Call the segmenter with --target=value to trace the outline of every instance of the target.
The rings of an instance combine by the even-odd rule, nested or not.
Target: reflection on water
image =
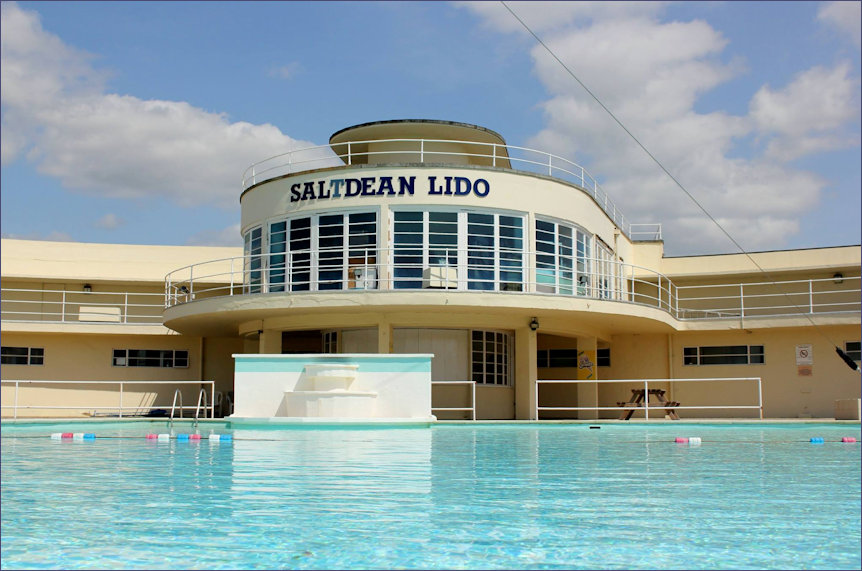
[[[624,426],[461,426],[416,429],[237,429],[232,443],[157,443],[120,430],[91,442],[62,442],[4,429],[2,451],[2,568],[503,568],[860,568],[860,446],[839,444],[840,436],[859,436],[859,425],[794,427]],[[672,440],[677,436],[701,436],[702,446],[677,445]],[[808,443],[814,434],[828,441],[820,446]]]

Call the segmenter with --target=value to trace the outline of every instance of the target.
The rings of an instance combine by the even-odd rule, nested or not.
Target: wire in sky
[[[770,281],[773,286],[777,286],[777,283],[764,268],[759,265],[749,252],[744,249],[733,237],[679,181],[664,166],[615,115],[542,40],[508,5],[505,1],[500,2],[526,30],[560,65],[604,110],[623,130],[652,160],[676,185],[715,225],[736,247],[741,253],[745,255],[758,270]],[[796,309],[799,314],[804,316],[811,324],[830,344],[834,346],[839,356],[846,362],[852,361],[813,320],[811,316],[794,303],[788,293],[783,293],[788,300]],[[853,369],[859,371],[859,367],[854,363]]]

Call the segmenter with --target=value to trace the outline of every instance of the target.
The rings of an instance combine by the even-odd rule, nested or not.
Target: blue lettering
[[[314,191],[314,185],[313,181],[309,181],[304,184],[304,188],[301,200],[312,200],[316,198]]]
[[[395,194],[392,183],[392,177],[380,177],[380,183],[379,188],[376,194],[378,195],[382,195],[386,194],[393,195]]]
[[[399,177],[399,182],[400,186],[399,195],[404,195],[405,189],[411,196],[414,194],[415,176],[411,176],[409,180],[404,177]]]
[[[333,190],[333,198],[341,198],[341,186],[345,183],[344,179],[332,179],[330,182],[330,186]]]
[[[376,179],[375,177],[364,177],[361,179],[362,185],[362,190],[361,192],[362,196],[371,196],[375,195],[375,191],[373,186]]]
[[[345,197],[351,197],[358,196],[361,191],[361,183],[359,179],[352,178],[348,178],[346,181]]]
[[[324,183],[326,181],[320,180],[322,181],[318,181],[318,199],[329,198],[330,198],[330,193],[329,195],[328,189],[325,188]]]
[[[436,176],[429,176],[429,188],[428,195],[438,195],[442,194],[442,188],[438,189],[436,187]]]
[[[455,185],[454,194],[458,196],[462,196],[470,194],[471,189],[471,184],[470,180],[464,177],[455,177]],[[467,186],[462,189],[462,184]]]
[[[451,186],[452,177],[448,176],[444,177],[446,181],[446,189],[444,193],[444,194],[449,195],[453,194],[452,193]]]
[[[483,179],[477,179],[473,185],[473,190],[474,194],[480,197],[484,197],[488,195],[490,190],[490,186],[487,180]],[[480,186],[483,188],[480,190]]]

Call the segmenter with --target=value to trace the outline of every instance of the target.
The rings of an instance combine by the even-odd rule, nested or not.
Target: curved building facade
[[[475,125],[431,120],[395,120],[356,125],[333,133],[328,146],[297,150],[255,164],[244,173],[240,200],[243,250],[203,248],[162,257],[161,267],[175,268],[136,286],[164,295],[157,317],[162,345],[183,346],[195,377],[213,381],[224,395],[234,391],[234,354],[431,354],[432,405],[439,419],[618,418],[644,381],[686,417],[831,417],[835,401],[859,398],[858,376],[833,355],[835,345],[859,360],[860,246],[754,253],[752,257],[768,277],[744,254],[665,258],[659,224],[633,224],[582,167],[554,154],[509,146],[500,134]],[[102,283],[91,277],[40,278],[22,269],[21,276],[4,275],[4,346],[35,345],[47,326],[21,325],[33,312],[15,310],[29,292],[61,281],[65,320],[66,289]],[[104,284],[119,281],[105,274]],[[799,359],[800,351],[817,359]]]

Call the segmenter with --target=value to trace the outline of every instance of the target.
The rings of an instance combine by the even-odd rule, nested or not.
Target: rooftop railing
[[[114,324],[123,326],[134,325],[161,325],[164,306],[164,295],[160,293],[120,292],[86,292],[66,290],[55,290],[12,288],[3,287],[0,291],[0,317],[4,321],[52,323]]]
[[[337,144],[338,154],[328,145],[297,149],[263,160],[248,167],[242,176],[242,190],[273,179],[314,169],[377,163],[425,163],[498,167],[550,176],[573,184],[592,198],[621,230],[627,236],[633,239],[661,240],[661,224],[632,225],[611,200],[595,178],[580,165],[557,155],[525,147],[468,141],[429,139],[383,139],[378,140],[355,141]],[[638,238],[636,226],[650,226],[645,238]]]

